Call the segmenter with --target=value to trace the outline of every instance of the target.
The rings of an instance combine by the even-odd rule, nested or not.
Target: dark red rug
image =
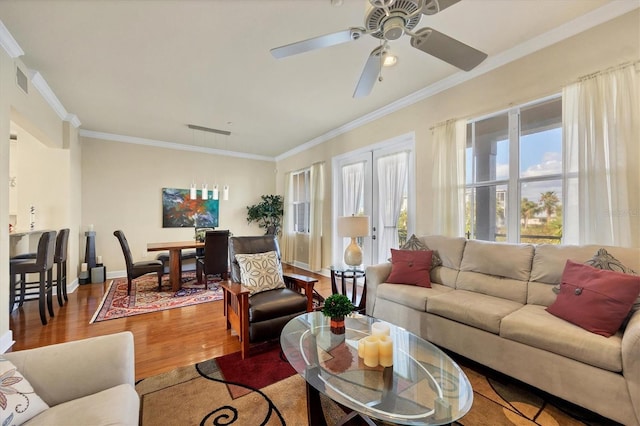
[[[279,343],[265,343],[259,346],[252,346],[250,355],[243,360],[240,352],[225,355],[215,359],[225,380],[228,384],[229,390],[233,399],[252,392],[247,388],[260,389],[296,374],[296,372],[291,366],[281,353]],[[243,386],[233,386],[234,383]]]

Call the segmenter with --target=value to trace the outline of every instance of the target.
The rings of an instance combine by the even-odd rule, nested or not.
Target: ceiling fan
[[[411,37],[411,46],[440,59],[465,71],[469,71],[477,66],[486,58],[487,54],[429,27],[414,30],[423,15],[434,15],[461,0],[370,0],[365,15],[365,27],[354,27],[341,31],[316,37],[274,48],[269,51],[277,59],[360,39],[364,35],[370,35],[381,40],[382,44],[374,49],[369,55],[353,95],[354,98],[368,96],[379,77],[384,57],[388,51],[388,42],[398,39],[406,34]]]

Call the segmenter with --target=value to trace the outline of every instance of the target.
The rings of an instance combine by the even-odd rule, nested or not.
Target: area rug
[[[131,295],[127,295],[127,277],[112,280],[107,291],[90,322],[91,323],[143,314],[158,311],[182,307],[219,300],[223,299],[223,291],[219,286],[220,278],[210,276],[207,283],[207,287],[205,291],[203,284],[197,284],[195,272],[184,272],[182,276],[181,290],[172,292],[168,276],[163,277],[161,291],[158,291],[157,277],[154,273],[143,276],[133,281]]]
[[[135,388],[141,399],[140,425],[146,425],[308,425],[306,409],[306,392],[304,379],[290,368],[287,373],[283,367],[278,345],[242,361],[237,353],[185,367],[138,381]],[[463,359],[456,359],[467,374],[474,390],[474,401],[471,410],[453,425],[464,426],[538,425],[542,426],[575,425],[600,426],[617,424],[595,414],[550,396],[526,385]],[[334,426],[346,413],[333,402],[322,396],[322,403],[327,424]],[[272,368],[255,367],[269,362],[273,362]],[[273,370],[278,370],[280,374],[273,374]]]

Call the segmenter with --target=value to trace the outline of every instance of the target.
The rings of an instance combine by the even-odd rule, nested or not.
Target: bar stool
[[[35,259],[14,258],[10,260],[10,290],[9,307],[11,313],[15,302],[17,281],[16,283],[16,275],[26,276],[29,273],[39,273],[39,308],[42,325],[46,325],[47,321],[45,307],[46,302],[50,316],[54,317],[52,298],[54,253],[56,231],[49,231],[42,234],[39,240],[38,247]],[[27,285],[26,281],[23,277],[20,281],[21,288],[20,305],[23,303]]]
[[[67,227],[57,233],[54,257],[54,263],[56,266],[56,278],[53,283],[56,285],[58,302],[61,308],[64,304],[63,300],[68,302],[67,289],[67,255],[68,239],[70,231]],[[29,293],[25,290],[35,287],[36,291],[38,287],[32,284],[38,284],[38,282],[28,284],[25,280],[27,274],[21,274],[21,280],[24,284],[20,299],[19,306],[22,306],[25,294],[36,294],[39,292]],[[36,259],[38,253],[26,253],[12,257],[11,260],[32,259]]]

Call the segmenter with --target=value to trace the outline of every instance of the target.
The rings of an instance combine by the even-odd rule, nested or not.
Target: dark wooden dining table
[[[188,241],[168,242],[147,243],[147,251],[151,252],[156,251],[169,251],[169,269],[170,283],[173,291],[178,291],[181,287],[181,273],[182,269],[181,252],[183,249],[200,248],[204,248],[204,242],[200,242],[193,240]]]

